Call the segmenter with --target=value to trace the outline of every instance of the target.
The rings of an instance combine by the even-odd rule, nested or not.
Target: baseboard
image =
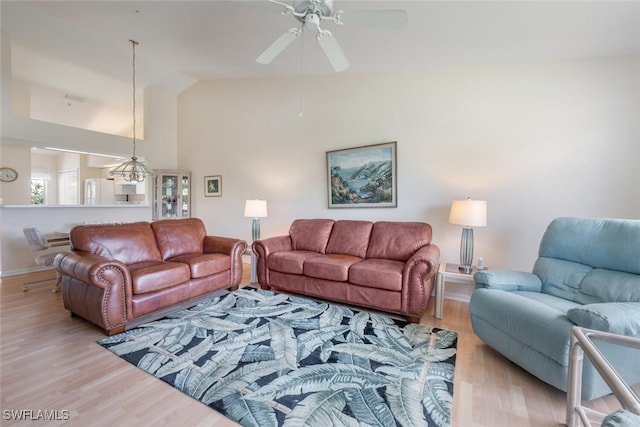
[[[458,301],[469,303],[470,299],[470,295],[466,294],[453,293],[449,293],[445,292],[445,299],[457,300]]]

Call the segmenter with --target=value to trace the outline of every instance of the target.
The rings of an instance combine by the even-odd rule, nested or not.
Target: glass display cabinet
[[[179,218],[187,218],[191,216],[190,207],[190,191],[191,175],[189,171],[156,170],[154,181],[154,207],[153,211],[154,219]]]

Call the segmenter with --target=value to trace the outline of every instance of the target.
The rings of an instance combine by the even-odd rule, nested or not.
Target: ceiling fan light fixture
[[[311,31],[315,31],[319,30],[320,20],[319,16],[318,15],[314,13],[309,13],[311,14],[306,15],[304,23],[306,29]]]

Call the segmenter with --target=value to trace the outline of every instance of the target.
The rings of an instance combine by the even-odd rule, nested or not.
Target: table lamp
[[[260,239],[260,222],[259,218],[263,217],[267,217],[267,204],[266,200],[260,200],[256,199],[254,200],[246,200],[244,214],[245,217],[249,217],[253,218],[252,227],[252,240],[255,241]]]
[[[452,201],[449,219],[449,223],[463,226],[460,250],[460,265],[459,270],[464,273],[469,274],[472,272],[473,253],[474,249],[473,231],[473,227],[479,227],[486,226],[487,222],[487,206],[486,201],[476,200],[472,200],[469,198],[465,200],[456,200]]]

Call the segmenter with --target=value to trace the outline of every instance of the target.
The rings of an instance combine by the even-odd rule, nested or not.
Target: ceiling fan
[[[300,28],[294,27],[288,30],[272,43],[256,60],[259,64],[269,64],[283,52],[297,37],[301,35],[303,30],[316,31],[316,38],[335,71],[340,72],[350,67],[349,61],[332,33],[328,30],[321,28],[321,22],[329,21],[339,25],[363,25],[387,28],[401,28],[407,23],[407,13],[403,10],[360,10],[344,11],[340,10],[333,12],[333,0],[293,0],[291,5],[275,0],[267,0],[285,8],[282,14],[294,16],[301,24]]]

